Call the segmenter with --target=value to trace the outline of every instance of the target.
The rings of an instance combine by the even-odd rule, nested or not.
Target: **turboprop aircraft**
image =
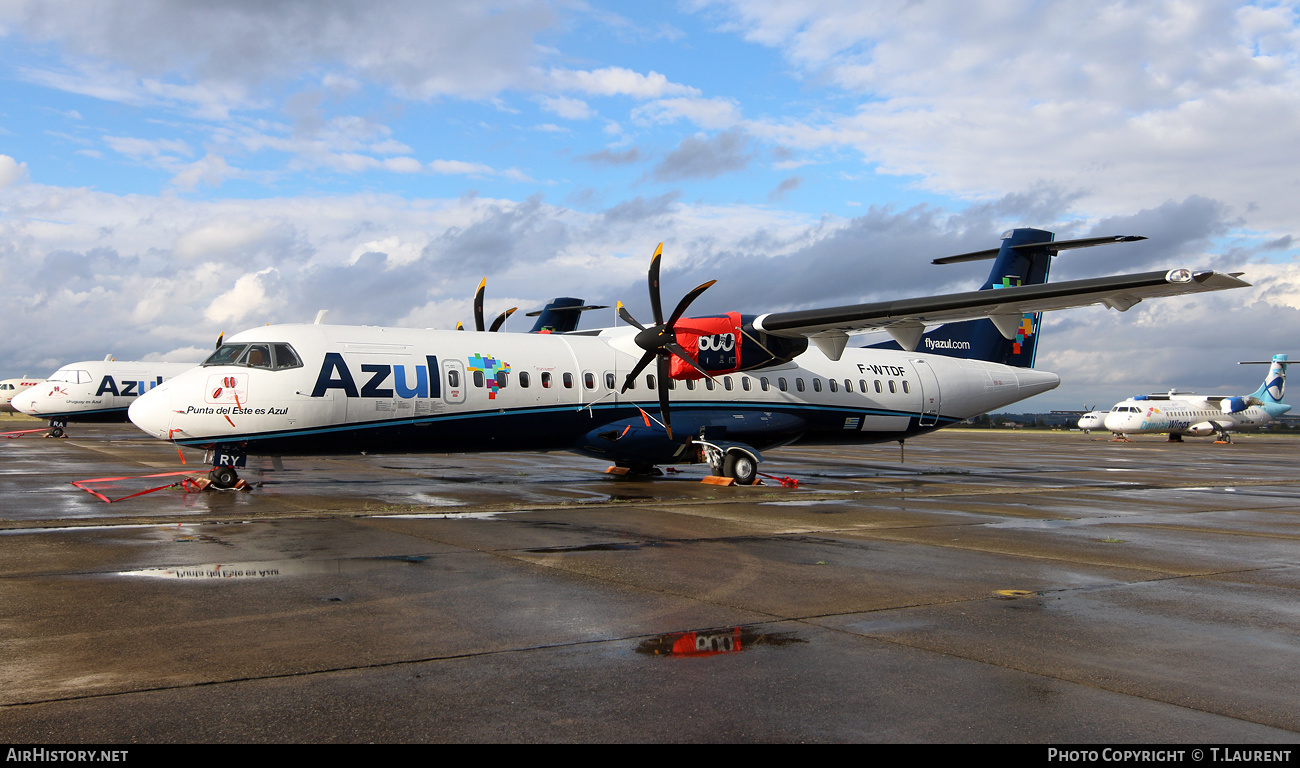
[[[11,403],[13,397],[31,387],[46,381],[45,379],[24,377],[0,380],[0,411],[11,413],[16,412]]]
[[[1218,442],[1231,443],[1230,432],[1254,431],[1279,419],[1292,407],[1281,402],[1284,392],[1288,355],[1278,353],[1269,361],[1250,361],[1239,363],[1247,365],[1270,365],[1269,370],[1260,388],[1249,396],[1197,396],[1191,393],[1171,393],[1136,396],[1116,404],[1105,417],[1105,427],[1119,436],[1150,433],[1169,433],[1171,442],[1181,442],[1184,435],[1197,436],[1218,435]]]
[[[563,334],[514,334],[301,324],[258,327],[232,336],[202,365],[161,384],[130,405],[130,419],[152,436],[208,450],[215,485],[231,486],[249,454],[277,456],[375,452],[571,451],[603,458],[639,475],[655,473],[657,464],[703,463],[742,484],[755,482],[761,451],[792,443],[855,443],[901,440],[971,418],[1054,388],[1060,383],[1056,374],[994,362],[914,351],[928,326],[987,317],[1008,344],[1026,344],[1026,318],[1044,310],[1099,304],[1123,311],[1145,299],[1248,286],[1234,275],[1182,269],[792,312],[684,317],[685,310],[712,282],[691,290],[665,320],[659,290],[661,244],[651,261],[648,283],[654,324],[645,327],[620,304],[619,316],[630,326]],[[1006,233],[994,265],[995,274],[1060,245],[1044,230],[1019,229]],[[850,332],[888,331],[902,349],[846,348]],[[255,353],[270,361],[261,366],[249,363]],[[1096,238],[1097,242],[1123,242],[1126,238]]]
[[[49,436],[62,437],[69,421],[92,422],[123,422],[127,420],[127,407],[141,395],[180,373],[194,367],[194,363],[115,361],[110,354],[102,361],[83,361],[63,366],[40,384],[28,388],[14,397],[11,404],[15,410],[49,420]]]

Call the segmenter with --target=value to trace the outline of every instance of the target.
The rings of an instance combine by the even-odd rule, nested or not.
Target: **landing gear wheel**
[[[744,453],[734,452],[727,455],[724,462],[723,474],[735,480],[737,485],[752,485],[757,479],[757,463],[753,457]]]
[[[60,438],[64,436],[64,431],[62,427],[58,426],[53,426],[48,430],[47,437]]]
[[[213,486],[224,489],[233,488],[239,481],[238,475],[234,469],[230,467],[214,467],[209,473],[209,478]]]

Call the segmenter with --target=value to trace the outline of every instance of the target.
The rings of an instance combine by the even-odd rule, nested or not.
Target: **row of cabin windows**
[[[905,380],[901,382],[890,380],[883,382],[877,379],[874,383],[874,392],[882,395],[887,387],[889,393],[894,394],[900,391],[905,394],[910,393],[910,383]],[[595,390],[597,379],[593,372],[583,372],[582,377],[584,387],[589,390]],[[538,374],[538,384],[543,388],[551,388],[554,382],[551,371]],[[533,379],[529,372],[518,372],[518,385],[522,388],[531,388]],[[479,369],[472,372],[473,386],[480,388],[485,386],[485,373]],[[567,389],[573,389],[575,382],[573,373],[565,372],[560,375],[562,386]],[[509,384],[509,371],[495,374],[497,388],[506,388]],[[621,388],[614,373],[605,373],[605,389]],[[869,393],[873,388],[866,379],[860,379],[857,383],[858,392]],[[776,387],[783,392],[789,391],[790,385],[786,377],[777,377]],[[647,374],[644,378],[646,389],[656,391],[656,376]],[[742,376],[739,381],[742,391],[752,391],[752,378]],[[723,376],[721,380],[723,388],[727,391],[735,390],[732,376]],[[765,392],[770,390],[772,384],[768,377],[759,377],[759,388]],[[841,385],[838,380],[830,379],[825,383],[831,393],[837,393]],[[807,391],[804,378],[794,378],[794,389],[799,392]],[[459,374],[454,370],[449,372],[449,385],[453,387],[459,386]],[[853,380],[844,378],[842,385],[845,392],[850,393],[855,392]],[[823,392],[823,381],[818,378],[812,378],[812,391]],[[706,379],[699,380],[706,390],[712,391],[716,387],[714,380]],[[685,380],[685,389],[693,391],[697,384],[697,380]],[[677,380],[669,379],[669,390],[676,389]],[[629,383],[628,390],[635,390],[637,385],[635,379]]]

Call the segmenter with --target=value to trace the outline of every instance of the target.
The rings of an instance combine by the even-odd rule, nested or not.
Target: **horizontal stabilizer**
[[[1059,251],[1118,243],[1133,242],[1148,239],[1143,236],[1121,236],[1117,235],[1043,243],[1029,243],[1010,247],[1014,250],[1045,249],[1054,256]],[[996,248],[935,259],[931,263],[941,265],[991,259],[995,258],[1000,252],[1001,248]]]

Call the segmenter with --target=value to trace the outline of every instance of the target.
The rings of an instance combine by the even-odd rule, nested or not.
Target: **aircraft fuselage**
[[[263,367],[206,363],[154,388],[130,407],[130,419],[151,435],[189,445],[271,455],[297,454],[567,450],[639,463],[687,463],[682,439],[670,440],[659,423],[659,403],[650,367],[625,394],[618,389],[643,352],[634,344],[635,328],[608,329],[596,335],[512,334],[317,325],[283,325],[258,328],[232,336],[225,344],[288,350]],[[674,436],[689,436],[707,428],[725,428],[726,439],[762,449],[794,442],[853,443],[901,439],[958,422],[1054,388],[1060,382],[1056,374],[937,355],[863,348],[846,350],[837,362],[813,348],[782,366],[697,381],[674,381],[671,399]]]

